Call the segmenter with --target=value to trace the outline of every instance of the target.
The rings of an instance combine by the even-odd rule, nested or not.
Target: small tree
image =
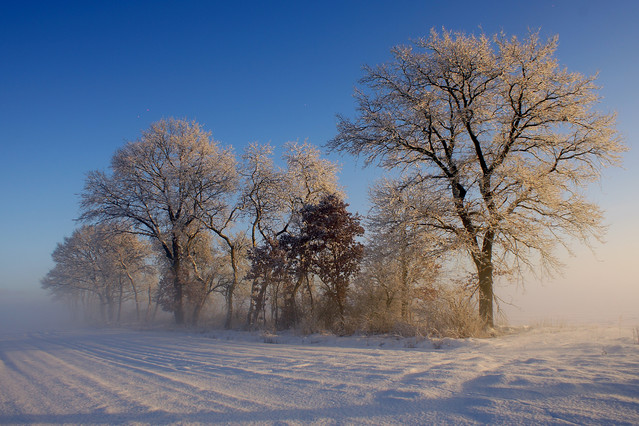
[[[358,272],[363,253],[363,244],[356,240],[364,234],[359,217],[347,211],[347,204],[334,195],[329,195],[321,199],[319,203],[307,205],[301,210],[301,232],[291,246],[292,251],[299,260],[298,265],[299,270],[304,274],[310,271],[320,279],[331,310],[337,314],[339,326],[343,329],[345,325],[344,319],[347,291],[351,278]],[[330,317],[326,319],[332,325],[335,318]]]
[[[152,250],[148,242],[129,232],[123,231],[118,225],[112,226],[100,226],[100,238],[109,245],[114,269],[118,275],[117,279],[120,283],[124,281],[129,284],[132,295],[136,311],[136,320],[141,321],[141,310],[143,291],[146,291],[147,295],[151,293],[157,283],[157,270],[151,262]],[[123,300],[124,286],[120,284],[120,291],[118,315],[118,320]],[[147,297],[147,305],[145,311],[145,319],[148,319],[152,303],[151,298]]]
[[[501,35],[491,38],[432,31],[430,37],[415,42],[414,47],[397,47],[393,49],[394,60],[386,65],[367,68],[362,83],[368,90],[357,91],[358,113],[355,121],[340,117],[338,134],[328,145],[334,149],[364,156],[368,164],[377,160],[384,168],[401,170],[402,174],[395,182],[397,198],[411,214],[410,220],[449,243],[449,248],[467,251],[476,270],[480,314],[488,327],[493,325],[493,278],[495,271],[512,273],[539,262],[551,269],[559,264],[551,251],[558,241],[567,246],[567,238],[575,237],[585,242],[601,235],[601,209],[586,200],[582,191],[587,184],[598,179],[601,167],[618,163],[624,148],[616,131],[614,116],[597,112],[594,108],[598,99],[593,78],[561,69],[553,55],[557,47],[557,37],[542,43],[536,33],[521,41]]]
[[[441,248],[436,237],[427,232],[424,228],[410,220],[411,214],[401,200],[397,201],[394,186],[383,180],[371,189],[371,212],[368,218],[368,227],[372,234],[367,243],[367,264],[370,273],[374,271],[374,281],[383,287],[387,295],[399,301],[401,321],[410,322],[412,304],[415,290],[422,291],[432,285],[440,267],[436,262],[441,254]]]
[[[185,269],[188,285],[185,289],[185,294],[190,306],[190,322],[193,326],[197,325],[201,314],[211,294],[215,292],[225,292],[232,275],[228,267],[228,257],[213,243],[211,234],[206,233],[202,233],[194,243],[189,246]]]

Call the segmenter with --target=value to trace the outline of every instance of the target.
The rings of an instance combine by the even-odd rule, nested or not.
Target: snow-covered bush
[[[388,298],[381,287],[366,287],[360,282],[352,298],[352,304],[349,323],[359,332],[370,334],[394,334],[406,337],[424,336],[461,338],[486,335],[484,324],[478,314],[477,303],[470,290],[463,286],[457,285],[449,286],[441,285],[419,288],[415,292],[412,308],[407,320],[402,318],[400,302],[392,298]]]
[[[486,334],[484,323],[478,314],[477,303],[470,290],[465,286],[455,285],[453,286],[441,286],[437,287],[432,297],[420,299],[415,310],[418,322],[426,329],[426,333],[432,336],[462,338],[474,336],[482,336]]]

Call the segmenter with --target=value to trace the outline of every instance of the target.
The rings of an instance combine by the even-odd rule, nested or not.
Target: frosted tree
[[[559,243],[567,246],[571,237],[587,242],[600,236],[602,213],[599,207],[585,198],[583,188],[599,178],[602,167],[619,163],[624,147],[615,129],[615,117],[595,110],[598,99],[595,79],[561,68],[554,56],[558,44],[556,37],[544,42],[534,33],[521,40],[500,35],[491,38],[444,31],[440,34],[433,30],[429,37],[392,49],[394,60],[384,65],[366,68],[361,90],[356,91],[358,110],[355,120],[340,117],[337,136],[328,144],[331,148],[365,157],[367,163],[377,162],[383,167],[400,171],[396,184],[397,192],[412,214],[412,221],[439,235],[451,248],[467,251],[476,271],[480,314],[488,327],[493,325],[493,279],[495,272],[513,273],[539,262],[550,270],[559,265],[552,249]]]
[[[234,303],[234,294],[241,280],[240,273],[240,264],[245,257],[247,246],[246,235],[244,231],[236,229],[235,225],[237,220],[241,217],[245,208],[243,197],[238,197],[237,187],[235,191],[229,191],[224,197],[220,196],[218,202],[225,200],[221,203],[219,208],[212,210],[207,207],[206,203],[201,203],[198,199],[197,204],[202,213],[199,222],[203,228],[213,232],[222,243],[232,270],[232,278],[226,282],[223,293],[226,301],[226,313],[225,328],[230,328],[233,315]]]
[[[396,190],[394,181],[382,180],[371,189],[371,211],[366,222],[369,234],[366,245],[366,253],[364,263],[365,284],[383,295],[386,311],[389,321],[396,315],[403,323],[410,323],[413,302],[417,295],[432,291],[432,286],[439,269],[437,262],[442,248],[437,244],[437,240],[411,219],[411,213]]]
[[[249,219],[251,226],[250,234],[251,240],[251,246],[249,256],[251,267],[248,278],[252,281],[247,321],[249,326],[254,326],[260,314],[264,309],[267,288],[271,284],[279,285],[284,279],[283,268],[278,268],[274,254],[278,252],[277,247],[277,236],[285,229],[287,205],[286,199],[289,185],[284,171],[275,167],[273,160],[273,149],[269,144],[263,145],[252,143],[245,151],[240,172],[244,179],[242,198],[244,213]]]
[[[152,253],[152,247],[148,242],[129,232],[123,232],[121,226],[101,226],[101,239],[109,243],[111,261],[118,277],[120,291],[118,317],[120,316],[121,305],[123,300],[122,293],[124,286],[122,282],[124,280],[130,287],[136,311],[136,317],[138,321],[142,319],[141,315],[143,300],[143,296],[146,296],[146,305],[144,319],[148,320],[154,303],[153,296],[157,282],[157,270],[151,261]]]
[[[128,143],[114,154],[111,164],[111,173],[93,171],[88,174],[81,204],[83,220],[102,222],[125,222],[135,233],[148,237],[158,244],[168,262],[172,291],[170,308],[177,324],[184,323],[183,293],[187,284],[183,264],[190,245],[197,241],[198,234],[203,231],[202,222],[223,214],[227,211],[226,194],[235,190],[237,181],[234,157],[230,150],[221,148],[197,123],[174,119],[157,121],[135,141]]]
[[[63,243],[58,244],[52,255],[55,265],[42,280],[42,286],[58,297],[77,297],[87,301],[97,297],[100,309],[100,315],[103,321],[108,322],[119,321],[122,303],[133,293],[139,318],[138,284],[149,280],[154,271],[149,262],[150,252],[147,245],[132,234],[124,234],[116,227],[109,225],[99,225],[97,226],[84,226],[74,231],[70,237],[66,237]]]
[[[213,236],[209,233],[200,233],[195,241],[190,245],[186,255],[186,262],[185,273],[189,284],[185,288],[185,295],[190,308],[190,325],[197,325],[201,314],[211,294],[215,292],[226,294],[233,283],[233,271],[229,264],[229,259],[225,252],[225,246],[221,247],[213,241]]]
[[[307,142],[302,143],[290,142],[285,145],[286,150],[284,157],[287,165],[287,169],[285,178],[288,183],[286,190],[286,199],[288,203],[289,218],[296,216],[291,212],[298,212],[303,205],[316,203],[327,195],[336,195],[343,198],[343,192],[338,183],[337,175],[340,167],[335,163],[327,159],[321,158],[321,154],[319,149]]]
[[[293,324],[295,316],[295,298],[299,290],[307,280],[302,274],[287,281],[281,265],[281,248],[278,239],[299,229],[300,212],[304,205],[317,202],[323,197],[330,194],[342,194],[337,182],[338,165],[321,157],[319,149],[307,142],[302,143],[290,142],[285,145],[284,157],[286,168],[282,169],[275,166],[272,158],[274,150],[268,145],[252,144],[245,152],[242,173],[244,177],[244,212],[250,219],[252,226],[251,236],[253,253],[251,257],[253,263],[251,300],[248,319],[249,325],[254,324],[261,310],[263,310],[267,287],[272,283],[278,286],[278,293],[284,298],[282,317],[287,327]],[[261,259],[257,256],[273,256],[271,260]],[[274,271],[267,271],[268,264],[273,267]],[[277,304],[277,296],[272,301]]]
[[[249,144],[242,157],[243,163],[239,170],[243,178],[242,195],[242,201],[245,215],[250,219],[251,229],[251,247],[256,248],[260,240],[269,240],[283,228],[282,222],[287,210],[286,199],[290,193],[288,189],[290,185],[284,171],[274,166],[273,158],[273,149],[269,144],[261,145],[257,143]]]
[[[289,251],[296,260],[297,272],[303,276],[311,272],[320,279],[324,295],[327,299],[325,321],[331,327],[336,326],[343,331],[345,326],[345,312],[347,291],[351,280],[359,271],[364,246],[357,239],[364,234],[364,230],[360,223],[360,217],[347,211],[347,204],[335,195],[327,195],[315,204],[308,204],[300,211],[301,223],[299,235],[287,239]]]
[[[280,233],[282,237],[299,235],[303,226],[301,214],[305,206],[318,203],[327,196],[333,195],[343,198],[343,194],[337,182],[338,165],[330,160],[321,158],[320,150],[307,142],[301,143],[289,142],[286,146],[285,158],[287,166],[285,178],[288,185],[285,187],[286,213],[283,217],[287,222],[281,222],[282,226]],[[295,279],[287,283],[282,289],[283,301],[281,324],[287,328],[293,325],[299,319],[296,304],[296,297],[300,289],[305,285],[312,301],[312,290],[308,275],[309,271],[302,267],[307,264],[302,258],[294,273]],[[304,257],[304,252],[299,254]]]

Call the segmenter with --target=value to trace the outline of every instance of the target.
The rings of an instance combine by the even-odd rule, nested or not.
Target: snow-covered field
[[[409,339],[314,336],[268,336],[238,332],[197,334],[178,331],[90,330],[34,332],[3,332],[0,336],[0,424],[43,423],[131,423],[154,424],[178,423],[339,424],[462,424],[485,423],[520,424],[639,424],[639,349],[631,327],[570,327],[521,329],[497,338],[435,341]]]

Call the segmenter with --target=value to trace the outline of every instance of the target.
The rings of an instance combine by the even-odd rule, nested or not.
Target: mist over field
[[[175,328],[169,315],[149,325],[134,323],[107,326],[85,323],[64,304],[54,303],[41,293],[3,292],[0,307],[0,424],[53,423],[57,424],[118,423],[164,424],[183,423],[226,424],[315,424],[336,423],[377,424],[530,424],[637,424],[639,418],[639,322],[603,315],[600,320],[572,315],[532,321],[533,326],[499,327],[495,337],[459,339],[356,334],[344,337],[327,334],[299,334],[292,332],[224,331],[217,327]],[[130,305],[125,318],[134,319]]]
[[[228,331],[203,326],[197,329],[175,328],[169,315],[153,325],[127,324],[103,326],[83,322],[65,304],[55,303],[42,292],[1,292],[0,297],[0,424],[52,423],[57,424],[135,423],[146,424],[199,423],[210,424],[313,424],[338,423],[371,424],[566,424],[636,424],[639,420],[639,322],[601,313],[600,319],[572,314],[533,321],[533,326],[501,327],[495,337],[458,339],[359,334],[343,337],[327,334],[297,334],[292,332]],[[134,318],[128,305],[126,319]]]
[[[72,308],[65,303],[53,301],[50,296],[41,290],[27,291],[0,289],[0,333],[43,331],[68,329],[79,325]]]

